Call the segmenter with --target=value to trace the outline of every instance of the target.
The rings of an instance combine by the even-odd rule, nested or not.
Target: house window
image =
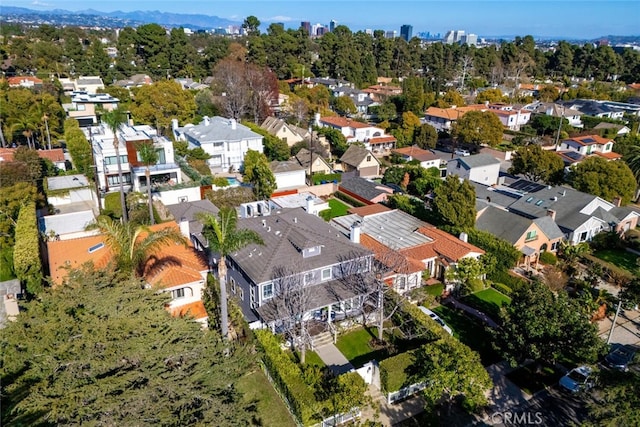
[[[605,150],[603,151],[607,152],[611,150],[612,146],[612,144],[611,143],[607,143],[605,146]]]
[[[273,284],[270,283],[263,286],[262,291],[262,299],[264,300],[269,299],[273,297]]]
[[[397,278],[396,283],[398,290],[405,290],[406,286],[406,277],[402,276]]]
[[[368,155],[367,158],[367,162],[370,162],[371,160],[371,155]]]
[[[321,274],[322,276],[322,281],[325,281],[331,279],[332,275],[331,272],[331,268],[325,268],[327,269],[323,269]]]
[[[242,301],[244,301],[244,292],[242,288],[239,288],[239,296]]]
[[[312,283],[314,279],[314,275],[313,272],[309,272],[304,274],[304,283],[305,285],[310,284]]]
[[[231,278],[230,280],[231,288],[232,293],[236,294],[236,284],[235,279]]]
[[[111,175],[107,176],[108,185],[119,185],[120,183],[119,176],[117,175]],[[130,184],[131,182],[131,177],[130,173],[127,173],[123,174],[123,179],[125,184]]]
[[[117,156],[109,156],[104,158],[104,164],[107,165],[117,165]],[[120,160],[122,164],[127,163],[128,163],[128,156],[126,155],[120,155]]]
[[[560,243],[558,240],[557,242],[553,242],[551,245],[551,251],[557,251],[558,248]]]
[[[587,233],[586,231],[581,233],[579,238],[579,242],[582,242],[587,240],[588,232]]]
[[[174,290],[170,293],[172,293],[172,298],[174,299],[181,298],[185,297],[185,291],[184,287],[179,289]]]
[[[533,230],[528,232],[525,239],[525,243],[526,242],[538,239],[537,238],[537,234],[536,230]]]

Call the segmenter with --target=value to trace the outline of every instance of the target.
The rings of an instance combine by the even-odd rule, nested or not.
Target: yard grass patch
[[[637,276],[640,276],[640,268],[637,263],[638,256],[621,249],[605,249],[594,252],[593,256],[610,263],[631,273]]]
[[[563,374],[555,370],[550,366],[543,365],[538,373],[536,363],[533,363],[519,368],[506,375],[510,380],[525,392],[532,395],[539,391],[544,389],[557,383]]]
[[[340,336],[337,341],[336,346],[347,359],[357,368],[374,359],[380,361],[388,356],[385,348],[375,349],[370,345],[371,341],[377,338],[377,328],[374,327],[370,328],[362,328]]]
[[[488,288],[467,296],[462,299],[463,303],[472,307],[488,315],[492,320],[497,321],[499,317],[500,306],[510,304],[511,300],[509,297],[492,288]]]
[[[480,321],[464,314],[464,312],[444,306],[439,306],[432,309],[446,324],[452,328],[455,337],[473,350],[479,353],[483,365],[488,366],[501,360],[499,355],[491,346],[492,339],[489,333],[483,325],[479,323]]]
[[[349,208],[350,207],[336,199],[330,199],[328,202],[330,209],[319,212],[319,216],[320,216],[326,221],[330,221],[332,218],[346,215]]]
[[[327,365],[325,365],[325,364],[316,352],[311,350],[307,350],[305,356],[305,363],[308,365],[313,365],[317,366],[321,368]]]
[[[257,402],[256,408],[257,412],[256,417],[260,420],[260,425],[269,426],[275,425],[287,427],[297,427],[284,403],[271,384],[262,370],[257,369],[246,375],[239,380],[237,384],[238,389],[243,393],[244,399],[248,404],[253,401]]]

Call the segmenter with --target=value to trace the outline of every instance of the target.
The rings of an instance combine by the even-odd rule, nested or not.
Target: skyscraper
[[[401,25],[400,35],[405,41],[409,41],[412,37],[412,31],[413,27],[410,25]]]
[[[300,26],[306,30],[308,34],[311,34],[311,25],[309,21],[302,21]]]
[[[333,20],[331,20],[329,26],[329,31],[332,32],[336,29],[335,28],[337,25],[338,24],[337,21]]]

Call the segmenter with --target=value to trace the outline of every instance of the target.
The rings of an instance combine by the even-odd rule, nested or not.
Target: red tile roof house
[[[485,251],[463,240],[451,235],[400,210],[392,210],[381,205],[349,209],[350,215],[333,218],[331,224],[354,241],[373,251],[377,260],[388,268],[384,278],[386,282],[393,286],[398,293],[402,294],[427,284],[445,281],[445,271],[464,258],[470,257],[478,259]],[[432,279],[422,281],[424,271]]]
[[[172,300],[164,306],[174,316],[189,316],[203,325],[207,325],[207,314],[202,301],[202,293],[205,287],[207,274],[209,270],[207,263],[190,243],[183,244],[170,243],[162,247],[150,257],[145,266],[143,277],[150,287],[159,291],[171,293]],[[79,268],[87,262],[92,262],[95,268],[105,268],[111,261],[113,256],[102,235],[97,235],[75,239],[47,242],[48,262],[53,287],[62,285],[69,273],[70,268]],[[148,227],[151,232],[168,227],[179,228],[175,222],[169,222]]]
[[[608,160],[617,160],[621,158],[621,155],[612,151],[615,141],[611,139],[601,137],[598,135],[586,135],[565,139],[558,145],[556,153],[562,158],[566,165],[577,164],[585,158],[593,155],[597,155]]]
[[[64,153],[62,148],[56,148],[49,150],[36,150],[38,156],[42,159],[47,159],[51,161],[57,168],[62,170],[66,170],[65,160]],[[0,162],[10,162],[14,161],[14,154],[17,148],[0,148]]]
[[[36,77],[30,76],[17,76],[13,77],[9,77],[7,80],[9,87],[18,87],[31,88],[42,87],[44,81]]]
[[[386,135],[384,129],[380,128],[344,117],[321,117],[316,116],[316,126],[329,127],[339,130],[346,138],[348,143],[357,142],[362,142],[367,149],[371,150],[375,153],[383,153],[391,149],[395,146],[396,138],[390,135]]]

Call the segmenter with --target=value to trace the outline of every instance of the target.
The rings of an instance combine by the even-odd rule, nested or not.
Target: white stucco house
[[[190,148],[200,147],[211,156],[208,162],[210,167],[221,171],[234,170],[240,170],[244,162],[244,157],[249,149],[264,153],[263,136],[251,130],[234,119],[230,119],[215,116],[210,118],[205,116],[202,122],[196,125],[188,124],[183,127],[178,127],[177,119],[173,121],[173,129],[175,140],[187,141]]]
[[[454,159],[447,162],[447,175],[456,175],[463,179],[466,179],[486,185],[498,184],[498,180],[500,168],[500,161],[492,156],[483,153]]]

